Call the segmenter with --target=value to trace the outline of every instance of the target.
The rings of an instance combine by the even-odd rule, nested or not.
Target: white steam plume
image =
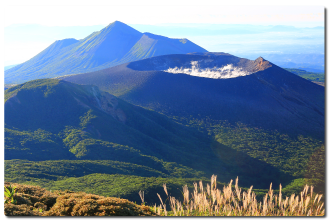
[[[169,68],[163,71],[175,74],[181,73],[190,75],[195,76],[201,77],[218,79],[227,78],[235,78],[240,76],[244,76],[252,74],[251,72],[245,71],[241,68],[239,67],[234,67],[233,64],[227,64],[227,65],[220,68],[216,67],[212,68],[205,68],[203,69],[199,67],[198,62],[199,61],[192,61],[191,64],[191,68],[179,68],[177,67],[173,68]]]

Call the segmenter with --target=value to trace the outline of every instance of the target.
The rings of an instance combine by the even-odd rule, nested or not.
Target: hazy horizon
[[[64,6],[60,7],[34,6],[5,6],[4,41],[4,66],[20,64],[27,61],[42,51],[55,41],[67,38],[83,39],[94,31],[98,31],[115,21],[120,21],[143,33],[147,32],[172,38],[186,38],[211,52],[224,52],[239,56],[244,56],[250,59],[271,53],[280,54],[298,54],[302,53],[313,54],[324,54],[324,6],[193,6],[104,6],[87,8],[82,6]],[[65,20],[68,10],[77,9],[71,12],[76,19]],[[57,20],[50,16],[56,12],[62,12],[63,16]],[[89,16],[83,16],[85,11],[89,11]],[[23,17],[28,12],[34,16]],[[38,16],[44,18],[38,20]],[[218,10],[222,11],[219,16]],[[162,11],[168,9],[167,13]]]

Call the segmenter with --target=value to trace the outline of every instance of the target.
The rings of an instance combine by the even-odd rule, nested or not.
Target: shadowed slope
[[[241,122],[254,127],[259,127],[294,135],[302,134],[324,140],[324,88],[291,73],[261,58],[254,61],[243,59],[224,53],[207,53],[205,54],[175,55],[168,55],[155,57],[125,64],[95,72],[65,77],[62,79],[79,84],[93,84],[108,92],[120,97],[131,103],[152,109],[167,115],[184,117],[191,116],[201,119],[208,117],[214,120],[227,120],[231,123]],[[189,68],[192,61],[198,61],[200,69],[205,68],[222,67],[229,64],[250,73],[245,76],[223,79],[216,79],[192,76],[185,74],[176,74],[165,72],[170,68]]]
[[[58,160],[101,160],[118,161],[123,169],[128,162],[133,167],[142,166],[147,169],[142,170],[141,175],[150,174],[148,170],[165,176],[186,177],[203,177],[218,174],[220,180],[228,181],[235,174],[240,176],[243,184],[250,185],[252,177],[260,181],[261,185],[271,182],[287,182],[291,178],[272,166],[254,159],[244,154],[239,154],[247,162],[282,178],[277,181],[272,179],[256,176],[253,171],[246,171],[244,164],[238,164],[221,160],[214,154],[214,147],[222,149],[223,145],[214,144],[213,139],[193,128],[176,123],[164,115],[132,105],[105,92],[99,90],[96,86],[78,85],[58,79],[42,79],[28,82],[8,89],[5,93],[5,160],[22,159],[33,161]],[[45,172],[38,175],[30,170],[28,164],[23,162],[25,169],[21,179],[35,179],[42,178],[51,180],[60,174],[64,174],[61,168],[59,173]],[[102,171],[103,166],[96,166],[95,170],[88,171],[95,173]],[[71,174],[82,174],[76,170]],[[234,150],[230,155],[237,155]],[[56,167],[47,163],[48,167]],[[60,163],[68,164],[67,161]],[[231,152],[229,147],[227,153]],[[137,171],[136,175],[140,175]]]
[[[204,159],[212,160],[212,155],[208,138],[199,132],[175,123],[163,115],[127,103],[105,92],[100,91],[94,86],[82,86],[59,80],[53,80],[43,79],[29,82],[13,87],[6,91],[5,103],[6,143],[5,159],[14,159],[43,160],[67,159],[117,160],[127,162],[150,165],[154,168],[161,166],[163,161],[182,163],[183,165],[197,167],[197,162],[201,162],[199,169],[208,170],[204,163]],[[222,164],[214,163],[212,171]]]

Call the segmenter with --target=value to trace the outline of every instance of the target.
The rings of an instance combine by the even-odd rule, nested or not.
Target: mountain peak
[[[107,35],[111,33],[112,34],[117,34],[121,33],[125,35],[142,35],[142,33],[133,28],[126,24],[122,22],[118,21],[115,21],[111,23],[99,32]]]
[[[10,70],[6,70],[6,83],[21,83],[25,81],[41,78],[50,77],[55,77],[70,74],[82,73],[99,70],[132,61],[140,60],[145,58],[167,54],[184,54],[192,52],[206,52],[206,50],[195,44],[187,40],[181,40],[168,38],[164,36],[154,35],[150,33],[144,34],[124,23],[119,21],[114,21],[101,30],[93,33],[85,38],[80,40],[70,39],[61,40],[55,42],[39,54],[28,61]]]
[[[270,62],[266,60],[262,57],[261,56],[259,57],[254,61],[255,67],[255,72],[257,71],[261,71],[266,69],[272,66]]]
[[[118,24],[126,25],[126,24],[120,21],[117,20],[113,22],[113,24],[117,24],[120,25]]]
[[[118,27],[125,28],[129,28],[133,29],[133,28],[126,24],[122,22],[115,20],[117,21],[115,21],[111,23],[107,26],[104,28],[106,29],[110,27]]]
[[[257,61],[268,61],[263,58],[263,57],[259,56],[256,60]]]

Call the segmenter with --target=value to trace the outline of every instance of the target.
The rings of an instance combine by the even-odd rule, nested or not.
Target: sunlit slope
[[[98,70],[114,66],[120,64],[159,55],[172,54],[184,54],[192,52],[206,52],[206,50],[186,39],[173,39],[148,33],[142,33],[121,22],[117,21],[97,32],[95,32],[85,38],[80,40],[70,39],[66,39],[55,42],[39,54],[29,60],[6,71],[5,72],[5,80],[6,84],[13,83],[22,83],[30,80],[60,76],[71,74],[82,73]]]
[[[204,54],[176,55],[168,55],[155,57],[125,64],[95,72],[64,77],[65,80],[80,84],[92,84],[133,104],[152,109],[170,116],[186,118],[190,116],[199,119],[210,119],[216,121],[227,121],[232,124],[239,122],[252,127],[258,127],[269,130],[276,130],[284,134],[310,136],[324,141],[324,88],[291,73],[261,58],[253,61],[222,53],[206,53]],[[243,71],[245,76],[237,76],[230,78],[216,79],[207,77],[198,77],[185,74],[169,73],[169,69],[192,69],[192,63],[198,61],[200,71],[210,69],[215,70],[232,65],[233,69]]]

